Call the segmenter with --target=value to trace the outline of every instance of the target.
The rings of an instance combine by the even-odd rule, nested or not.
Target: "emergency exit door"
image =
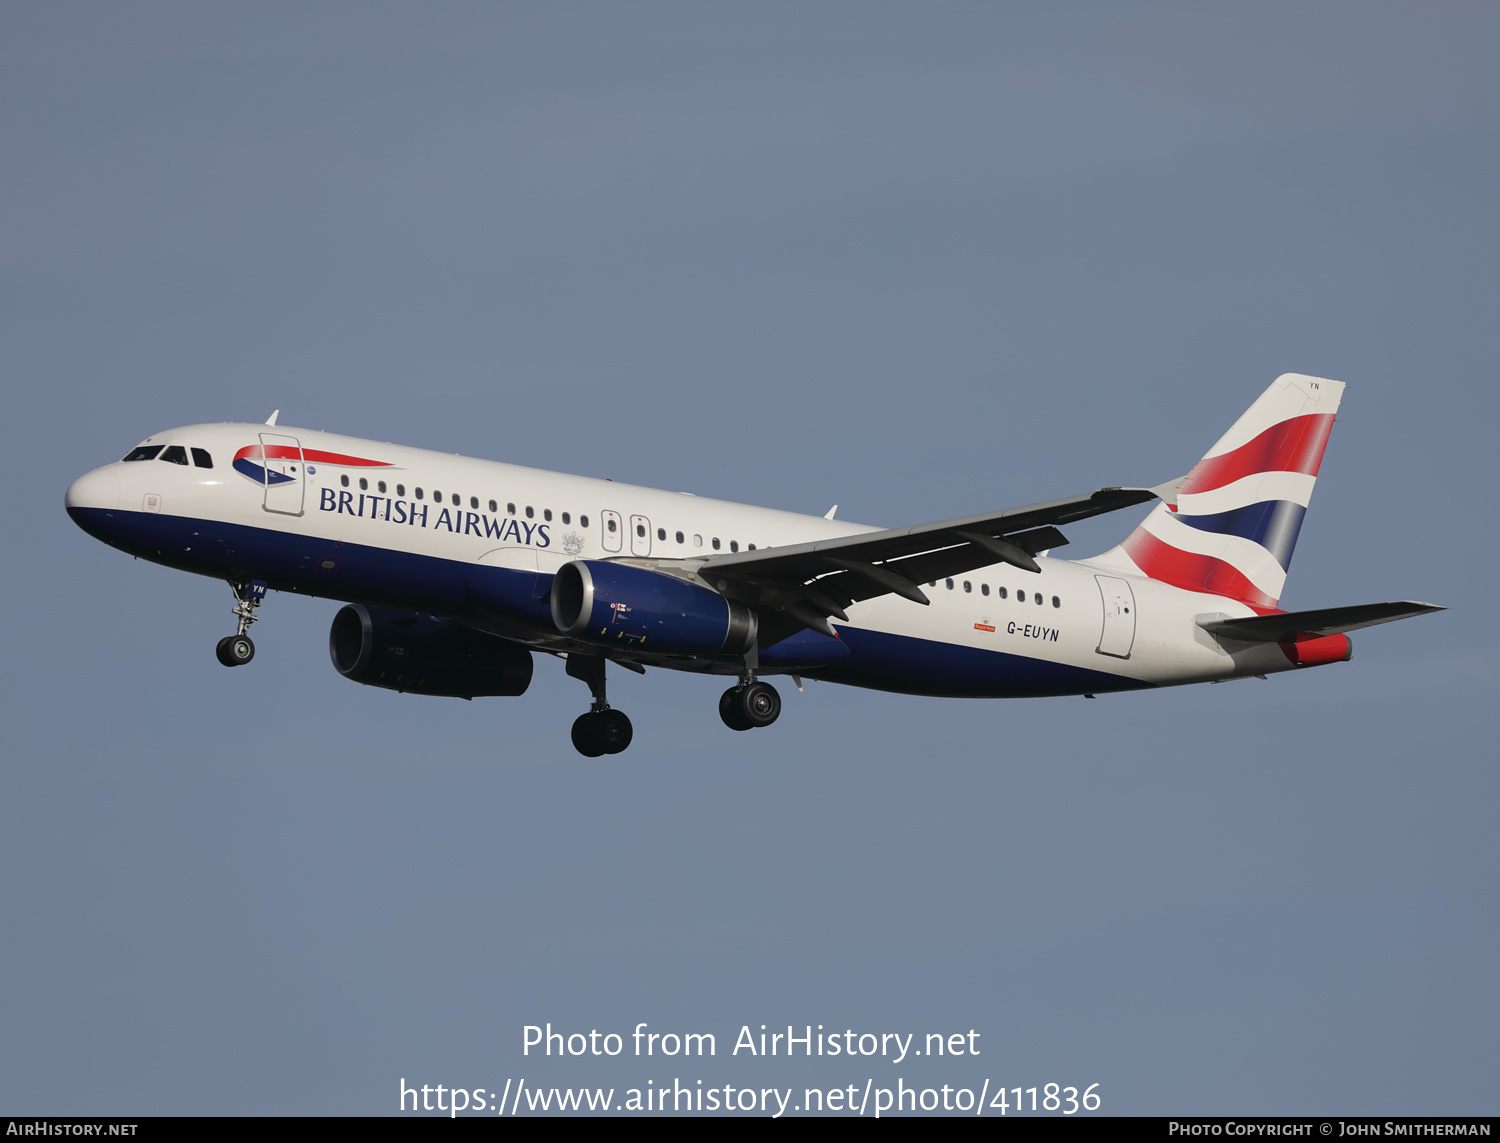
[[[632,555],[643,557],[650,556],[652,547],[651,527],[649,519],[640,515],[631,515],[630,520],[630,539]]]

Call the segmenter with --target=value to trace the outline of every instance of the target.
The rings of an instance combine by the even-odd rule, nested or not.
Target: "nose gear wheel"
[[[255,649],[252,641],[248,636],[238,635],[223,638],[217,643],[216,656],[221,664],[232,667],[246,664],[254,658]]]

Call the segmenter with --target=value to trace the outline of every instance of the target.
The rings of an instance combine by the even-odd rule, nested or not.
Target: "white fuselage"
[[[214,423],[174,429],[148,438],[149,446],[180,447],[189,464],[153,459],[111,463],[80,478],[67,493],[70,513],[90,533],[141,558],[219,578],[260,578],[275,589],[397,608],[467,622],[544,651],[563,645],[542,604],[551,575],[569,560],[624,560],[648,567],[874,531],[869,526],[296,428]],[[1000,563],[926,587],[930,607],[889,594],[851,605],[839,629],[851,659],[831,667],[762,667],[911,693],[970,695],[1073,694],[1244,677],[1293,667],[1276,645],[1248,645],[1231,652],[1197,626],[1204,616],[1249,617],[1253,609],[1226,597],[1187,591],[1099,564],[1039,557],[1039,574]],[[656,660],[661,666],[705,669],[667,656]],[[293,441],[287,456],[274,456],[275,440]],[[193,463],[194,450],[208,454],[212,468]],[[1123,581],[1128,603],[1110,592]],[[509,576],[485,581],[489,568]]]

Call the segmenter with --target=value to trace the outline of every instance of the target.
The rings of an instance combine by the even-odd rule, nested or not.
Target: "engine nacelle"
[[[342,608],[335,617],[330,632],[330,653],[334,666],[345,677],[362,684],[424,695],[465,698],[522,695],[529,685],[534,667],[529,649],[447,620],[353,603]]]
[[[739,654],[753,645],[757,630],[756,615],[748,608],[705,587],[647,569],[604,561],[572,561],[562,566],[555,575],[550,595],[553,621],[560,633],[591,642],[667,652]]]

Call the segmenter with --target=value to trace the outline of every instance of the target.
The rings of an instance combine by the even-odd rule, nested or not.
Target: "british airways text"
[[[444,529],[454,533],[543,548],[550,547],[549,525],[441,507],[429,521],[429,510],[438,506],[382,496],[323,488],[320,492],[319,510],[437,530]]]

